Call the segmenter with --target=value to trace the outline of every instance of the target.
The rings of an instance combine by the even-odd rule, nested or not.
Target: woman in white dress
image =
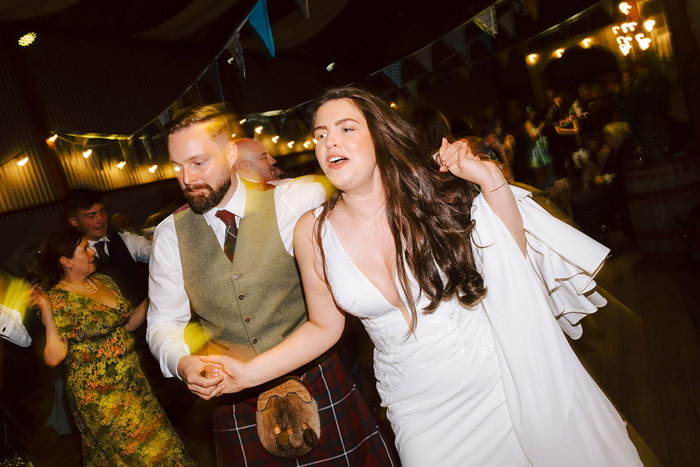
[[[378,98],[358,89],[346,87],[324,92],[313,120],[318,163],[338,190],[323,206],[305,215],[297,224],[294,242],[310,318],[281,344],[245,363],[213,356],[208,358],[227,374],[218,391],[233,392],[266,382],[309,362],[335,344],[343,331],[345,312],[361,318],[375,346],[374,363],[379,393],[394,431],[403,466],[617,466],[642,465],[621,418],[575,357],[561,329],[580,336],[579,319],[606,303],[594,290],[593,278],[607,254],[607,249],[546,213],[530,199],[528,191],[509,186],[496,166],[473,155],[465,142],[443,143],[435,162],[430,160],[411,126]]]

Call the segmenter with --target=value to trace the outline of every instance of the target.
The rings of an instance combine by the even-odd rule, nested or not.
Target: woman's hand
[[[481,186],[482,191],[489,191],[500,187],[506,180],[496,165],[492,162],[487,160],[483,161],[477,156],[472,153],[468,143],[460,140],[450,144],[443,138],[441,147],[436,161],[440,164],[440,172],[451,172],[453,175]]]
[[[223,369],[223,381],[217,386],[217,390],[211,395],[213,397],[223,393],[235,393],[257,385],[250,377],[246,367],[247,363],[233,358],[226,355],[209,355],[200,357],[203,362],[215,365]]]
[[[40,285],[36,284],[32,286],[30,293],[30,302],[31,304],[39,307],[40,309],[51,308],[50,302],[48,298],[43,290]]]

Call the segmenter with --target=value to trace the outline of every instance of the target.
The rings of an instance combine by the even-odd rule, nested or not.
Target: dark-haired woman
[[[209,361],[219,363],[227,375],[220,389],[229,392],[262,383],[314,358],[337,341],[342,332],[345,312],[360,317],[375,345],[375,368],[380,396],[394,431],[403,466],[531,465],[540,466],[619,466],[642,465],[619,415],[582,366],[567,343],[562,328],[576,334],[576,321],[605,303],[593,290],[592,278],[608,252],[606,248],[550,216],[529,199],[529,192],[510,187],[496,165],[472,155],[466,142],[443,143],[435,164],[416,140],[413,127],[376,97],[355,88],[341,88],[324,92],[314,118],[317,160],[338,191],[326,204],[301,218],[296,228],[294,246],[304,284],[310,319],[278,346],[245,363],[209,356]],[[474,195],[474,184],[480,185],[481,195]]]
[[[47,364],[54,366],[66,359],[66,381],[70,405],[82,438],[84,465],[193,465],[183,445],[153,394],[141,369],[130,332],[143,322],[144,316],[131,315],[131,308],[111,279],[102,275],[92,275],[95,270],[95,253],[80,232],[67,230],[50,235],[44,244],[41,265],[45,294],[36,286],[33,292],[34,300],[38,303],[46,329],[46,343],[44,358]]]

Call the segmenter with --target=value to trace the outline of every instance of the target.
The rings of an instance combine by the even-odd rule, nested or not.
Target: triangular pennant
[[[470,71],[468,67],[466,65],[455,70],[460,79],[461,79],[467,83],[470,79]]]
[[[394,82],[396,86],[400,88],[402,85],[401,66],[401,62],[399,61],[388,66],[382,70],[386,75],[388,77]]]
[[[525,0],[513,0],[512,4],[514,11],[520,15],[526,15],[527,13],[524,3]]]
[[[245,62],[242,48],[241,44],[240,35],[238,31],[236,31],[231,38],[227,44],[226,48],[229,52],[231,54],[231,58],[228,59],[228,63],[235,62],[243,78],[246,79],[246,73]]]
[[[525,4],[528,16],[529,15],[534,21],[538,20],[539,16],[539,1],[537,0],[525,0]]]
[[[309,19],[310,15],[309,5],[308,4],[308,0],[296,0],[297,9],[298,9],[303,16],[307,19]]]
[[[169,122],[170,118],[169,114],[167,110],[164,110],[157,118],[157,119],[164,128],[167,124]]]
[[[507,68],[509,63],[509,55],[507,50],[496,54],[496,57],[502,66],[503,68]]]
[[[478,40],[483,43],[489,52],[493,52],[493,45],[491,36],[487,33],[483,32],[478,36]]]
[[[418,61],[427,71],[432,73],[433,69],[432,60],[432,46],[430,45],[415,53],[414,56]]]
[[[446,34],[443,38],[447,45],[464,58],[466,56],[465,33],[464,25]]]
[[[252,10],[248,18],[248,21],[258,34],[265,44],[272,57],[275,57],[275,52],[274,43],[266,4],[266,0],[259,0]]]
[[[417,82],[415,79],[406,83],[404,87],[405,87],[409,94],[415,99],[417,99]]]
[[[498,29],[496,19],[495,6],[491,6],[481,12],[474,17],[474,21],[481,30],[493,36],[497,35]]]
[[[510,38],[515,38],[515,24],[514,13],[513,9],[509,8],[506,13],[501,16],[498,20],[498,24],[500,25]]]

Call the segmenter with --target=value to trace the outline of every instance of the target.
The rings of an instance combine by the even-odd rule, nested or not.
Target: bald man
[[[283,177],[282,171],[276,165],[276,160],[269,153],[259,141],[249,138],[243,138],[235,140],[238,151],[238,158],[234,167],[240,178],[250,181],[261,183],[268,183]]]

